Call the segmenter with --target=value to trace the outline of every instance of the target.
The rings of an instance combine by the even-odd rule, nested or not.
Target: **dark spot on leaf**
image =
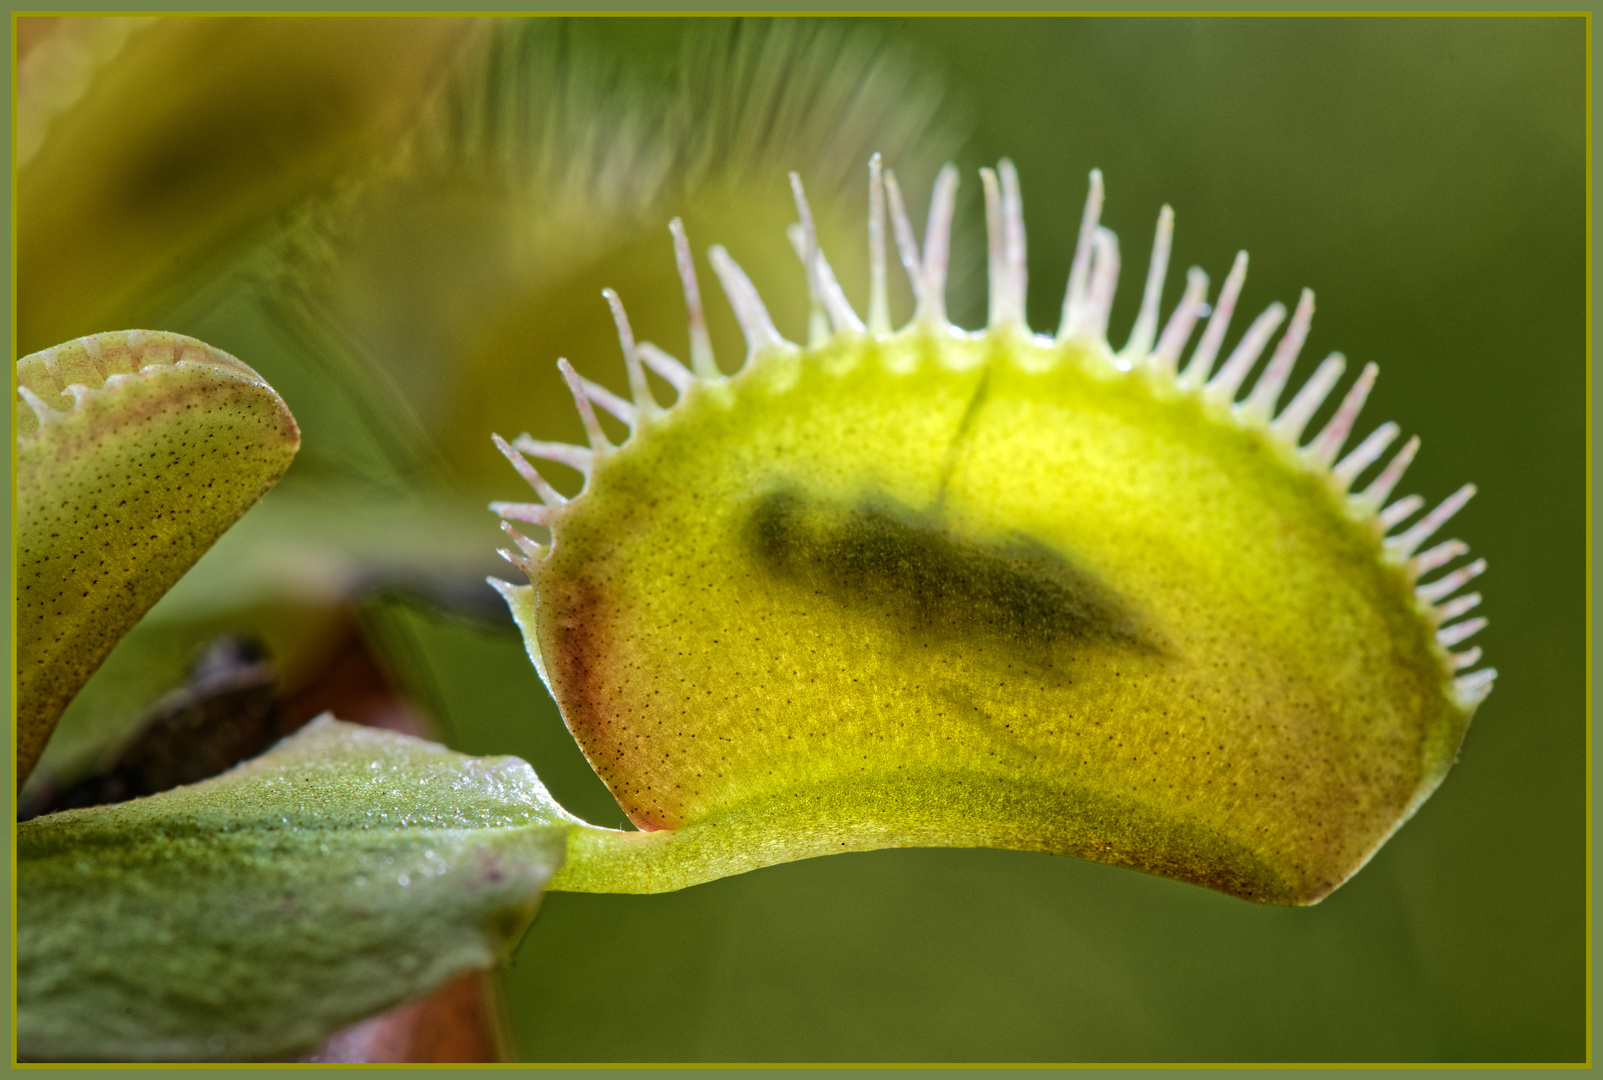
[[[999,644],[1041,663],[1061,646],[1108,646],[1149,654],[1165,652],[1158,636],[1120,595],[1064,555],[1021,533],[990,539],[962,536],[940,512],[916,511],[884,496],[853,502],[809,498],[790,488],[760,496],[749,514],[747,536],[752,552],[769,573],[804,585],[846,607],[877,612],[915,634],[944,640]]]

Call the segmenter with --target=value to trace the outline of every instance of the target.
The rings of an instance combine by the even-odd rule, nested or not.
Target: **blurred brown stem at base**
[[[495,991],[489,973],[471,972],[458,977],[427,996],[350,1026],[328,1038],[315,1053],[295,1060],[310,1063],[489,1063],[503,1061],[495,1016]]]

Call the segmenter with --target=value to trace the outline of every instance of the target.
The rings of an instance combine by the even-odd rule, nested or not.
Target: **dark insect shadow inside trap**
[[[749,512],[746,531],[749,547],[760,565],[777,578],[802,585],[842,607],[878,614],[910,634],[947,643],[996,646],[1034,665],[1050,667],[1061,650],[1111,649],[1157,656],[1167,652],[1162,641],[1130,603],[1088,571],[1034,538],[1015,532],[993,539],[961,536],[940,503],[928,510],[915,510],[885,495],[870,495],[853,502],[810,497],[790,486],[759,496]]]

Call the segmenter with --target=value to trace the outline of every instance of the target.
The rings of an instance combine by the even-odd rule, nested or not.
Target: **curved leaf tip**
[[[62,711],[120,638],[233,522],[284,474],[299,447],[299,429],[283,401],[261,377],[235,358],[192,338],[166,332],[130,331],[93,335],[27,356],[17,362],[18,782],[29,775]]]

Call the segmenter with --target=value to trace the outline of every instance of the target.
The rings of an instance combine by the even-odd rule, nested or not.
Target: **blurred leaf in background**
[[[88,333],[141,325],[223,266],[282,212],[390,146],[410,127],[421,102],[460,50],[473,19],[119,18],[19,19],[17,108],[18,206],[17,262],[19,347],[24,354]]]
[[[828,22],[645,22],[657,32],[644,42],[615,32],[632,20],[531,20],[502,25],[458,68],[393,166],[324,207],[291,237],[276,312],[309,350],[367,371],[391,397],[385,404],[440,450],[442,470],[488,495],[500,489],[506,465],[485,434],[540,429],[546,438],[583,436],[554,362],[559,355],[582,359],[588,373],[621,391],[625,365],[600,291],[609,285],[621,294],[637,334],[687,357],[684,302],[666,224],[679,215],[698,251],[723,239],[776,303],[775,318],[798,334],[806,315],[798,262],[783,232],[796,213],[783,174],[797,167],[816,196],[825,237],[845,254],[865,249],[866,161],[880,150],[922,188],[957,144],[935,80],[865,26],[852,31]],[[715,344],[732,369],[746,352],[731,314],[708,293]],[[866,292],[866,273],[856,273],[845,285]]]
[[[424,705],[457,751],[525,755],[563,805],[603,826],[622,817],[583,761],[483,579],[500,538],[481,502],[519,489],[488,444],[488,432],[570,438],[579,431],[551,365],[560,354],[619,389],[623,366],[599,288],[617,287],[641,336],[683,356],[684,318],[665,222],[681,213],[697,250],[722,242],[748,268],[788,334],[800,335],[805,294],[782,228],[792,218],[784,171],[801,171],[848,295],[864,295],[863,163],[877,149],[898,169],[920,218],[931,167],[953,152],[964,172],[951,311],[966,326],[984,319],[975,166],[1011,155],[1023,179],[1035,327],[1054,326],[1090,168],[1107,175],[1106,223],[1142,252],[1162,202],[1178,215],[1172,278],[1195,262],[1219,279],[1239,247],[1253,253],[1246,309],[1313,287],[1321,303],[1308,348],[1383,367],[1371,410],[1425,436],[1415,486],[1436,499],[1470,478],[1482,488],[1459,529],[1488,558],[1486,651],[1502,673],[1447,784],[1352,882],[1315,909],[1267,909],[1105,866],[1007,851],[886,851],[788,864],[664,896],[550,895],[506,978],[509,1029],[526,1060],[1193,1061],[1575,1061],[1586,1055],[1584,602],[1585,22],[1576,18],[670,20],[580,20],[158,20],[86,51],[99,58],[80,92],[46,95],[48,126],[22,142],[18,275],[24,350],[123,320],[199,336],[246,360],[277,387],[302,424],[304,451],[289,475],[122,644],[63,720],[61,744],[84,762],[103,752],[218,629],[254,631],[287,669],[313,675],[356,622],[391,677]],[[724,364],[742,355],[726,304],[704,288]],[[265,107],[278,101],[346,102],[315,125]],[[1139,302],[1129,270],[1112,317],[1117,338]]]

